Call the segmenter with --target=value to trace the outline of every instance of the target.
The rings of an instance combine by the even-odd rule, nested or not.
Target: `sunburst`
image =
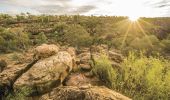
[[[129,17],[129,19],[128,17],[129,21],[126,20],[126,23],[130,23],[125,25],[128,25],[126,26],[127,28],[125,34],[124,34],[121,46],[121,50],[125,45],[125,42],[128,36],[129,32],[130,30],[131,32],[131,30],[135,32],[135,30],[140,30],[136,32],[141,32],[147,39],[146,43],[147,41],[148,43],[151,47],[153,47],[152,43],[145,31],[143,27],[141,26],[140,21],[141,20],[140,17]],[[144,24],[150,25],[151,25],[151,24],[143,20],[142,21],[146,23]],[[134,26],[135,24],[136,29],[133,29],[132,26]],[[123,23],[122,25],[124,25]]]

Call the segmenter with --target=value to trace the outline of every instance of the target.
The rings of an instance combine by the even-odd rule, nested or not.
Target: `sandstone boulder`
[[[59,47],[53,44],[47,45],[49,44],[43,44],[41,45],[36,47],[34,51],[35,52],[34,55],[35,59],[46,58],[55,54],[59,51]]]
[[[32,66],[32,68],[22,75],[14,84],[14,89],[17,90],[18,90],[24,87],[29,88],[31,90],[28,94],[32,95],[36,95],[48,92],[49,91],[56,86],[62,85],[61,84],[65,78],[72,69],[72,66],[73,64],[71,55],[67,52],[66,51],[62,51],[60,52],[59,52],[55,55],[51,56],[51,57],[39,60],[37,63]]]
[[[39,100],[131,100],[131,99],[116,92],[105,87],[89,86],[83,86],[79,87],[73,86],[67,86],[65,87],[59,87],[53,90],[53,91],[48,94],[42,96]]]

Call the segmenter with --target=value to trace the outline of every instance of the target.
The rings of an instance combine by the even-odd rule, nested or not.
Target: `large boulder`
[[[4,60],[0,60],[0,72],[2,72],[3,71],[6,66],[7,68],[7,62]]]
[[[131,100],[131,99],[116,92],[105,87],[89,86],[82,86],[78,87],[74,86],[68,86],[64,87],[59,87],[55,89],[51,92],[48,94],[44,95],[40,98],[37,100]]]
[[[68,74],[72,69],[73,64],[71,55],[67,52],[66,51],[62,51],[48,58],[42,59],[37,62],[37,63],[32,66],[32,68],[25,73],[15,82],[14,87],[15,90],[19,90],[23,88],[29,88],[29,90],[31,90],[28,94],[32,95],[36,95],[48,92],[49,91],[56,86],[57,86],[61,85],[63,81],[66,77]]]
[[[59,51],[59,47],[53,44],[48,44],[50,45],[46,44],[42,44],[42,45],[36,47],[34,51],[35,52],[34,55],[35,59],[37,59],[46,58],[51,56],[55,54]]]

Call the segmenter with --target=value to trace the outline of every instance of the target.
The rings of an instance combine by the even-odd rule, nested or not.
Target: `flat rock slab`
[[[74,73],[70,75],[69,75],[65,83],[66,86],[79,86],[86,85],[90,84],[96,86],[101,86],[102,84],[102,82],[96,77],[87,77],[82,73]]]
[[[28,63],[17,65],[9,65],[7,69],[6,69],[1,73],[0,74],[0,98],[2,95],[6,95],[4,94],[9,92],[7,91],[11,91],[12,88],[15,81],[24,73],[37,61],[33,61],[32,63],[28,64]]]
[[[39,100],[131,100],[131,99],[121,94],[109,89],[105,87],[89,86],[83,86],[79,87],[73,86],[67,86],[65,87],[60,87],[56,88],[51,92],[48,94],[46,94],[39,98]]]

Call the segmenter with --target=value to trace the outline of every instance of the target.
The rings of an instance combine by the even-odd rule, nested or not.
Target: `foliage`
[[[110,60],[106,57],[108,56],[102,55],[100,58],[95,61],[95,64],[93,68],[93,72],[99,79],[103,81],[107,87],[111,88],[115,87],[115,83],[113,83],[117,80],[116,79],[117,74],[115,70],[113,70]]]
[[[147,57],[143,55],[144,53],[137,54],[133,52],[130,52],[128,57],[124,59],[124,60],[121,65],[123,69],[121,70],[123,71],[119,72],[115,69],[113,69],[111,63],[107,57],[106,56],[102,56],[98,59],[95,61],[95,65],[93,67],[93,72],[98,78],[104,82],[107,87],[111,88],[120,92],[136,100],[156,100],[158,99],[163,100],[167,100],[170,96],[170,82],[169,78],[170,72],[170,65],[169,61],[162,58],[151,57]]]
[[[54,16],[50,15],[32,15],[29,13],[22,13],[13,17],[7,14],[0,14],[1,25],[0,29],[0,33],[1,33],[8,29],[12,27],[17,27],[24,28],[23,32],[25,33],[30,32],[30,38],[34,45],[48,42],[49,43],[55,43],[64,44],[75,46],[83,46],[88,47],[94,44],[107,44],[110,48],[114,48],[122,50],[126,55],[130,51],[136,50],[138,51],[145,50],[148,55],[153,55],[158,53],[167,56],[169,53],[169,37],[170,30],[169,25],[170,27],[170,22],[169,18],[142,18],[139,21],[141,28],[138,27],[137,23],[133,23],[131,27],[127,33],[128,26],[132,23],[127,21],[127,17],[123,16],[85,16],[75,15],[71,16],[65,15]],[[22,40],[23,38],[18,39],[15,41],[7,41],[6,39],[4,43],[1,42],[5,39],[1,36],[0,38],[1,46],[1,51],[20,49],[26,48],[24,43],[17,43],[18,40]],[[4,34],[9,34],[8,32]],[[19,46],[15,46],[18,44]],[[23,34],[26,35],[28,34]]]
[[[19,31],[15,33],[9,30],[5,30],[1,32],[0,33],[0,51],[3,52],[7,52],[11,50],[26,49],[26,48],[29,44],[30,43],[28,35],[26,33],[20,32]]]
[[[42,32],[38,34],[36,42],[38,44],[42,44],[47,42],[47,38],[45,34]]]
[[[17,91],[13,94],[12,93],[7,96],[5,100],[25,100],[26,98],[26,96],[28,96],[30,91],[32,91],[28,88],[25,87],[21,88],[21,89]]]
[[[122,66],[124,69],[124,76],[122,82],[124,84],[120,84],[122,85],[120,91],[134,98],[135,99],[153,100],[157,99],[166,100],[170,97],[170,87],[169,89],[170,85],[168,79],[167,79],[170,73],[170,63],[166,60],[161,58],[157,58],[151,57],[148,58],[141,53],[141,55],[135,55],[135,53],[130,53],[128,57],[126,58],[122,64]]]
[[[89,37],[90,34],[85,30],[84,30],[82,26],[78,25],[70,25],[69,27],[64,30],[66,30],[63,36],[63,40],[67,43],[68,43],[73,46],[89,46],[90,45],[92,40],[90,36]]]
[[[170,38],[169,40],[167,39],[164,40],[163,39],[161,43],[163,44],[163,48],[165,52],[170,52]]]

